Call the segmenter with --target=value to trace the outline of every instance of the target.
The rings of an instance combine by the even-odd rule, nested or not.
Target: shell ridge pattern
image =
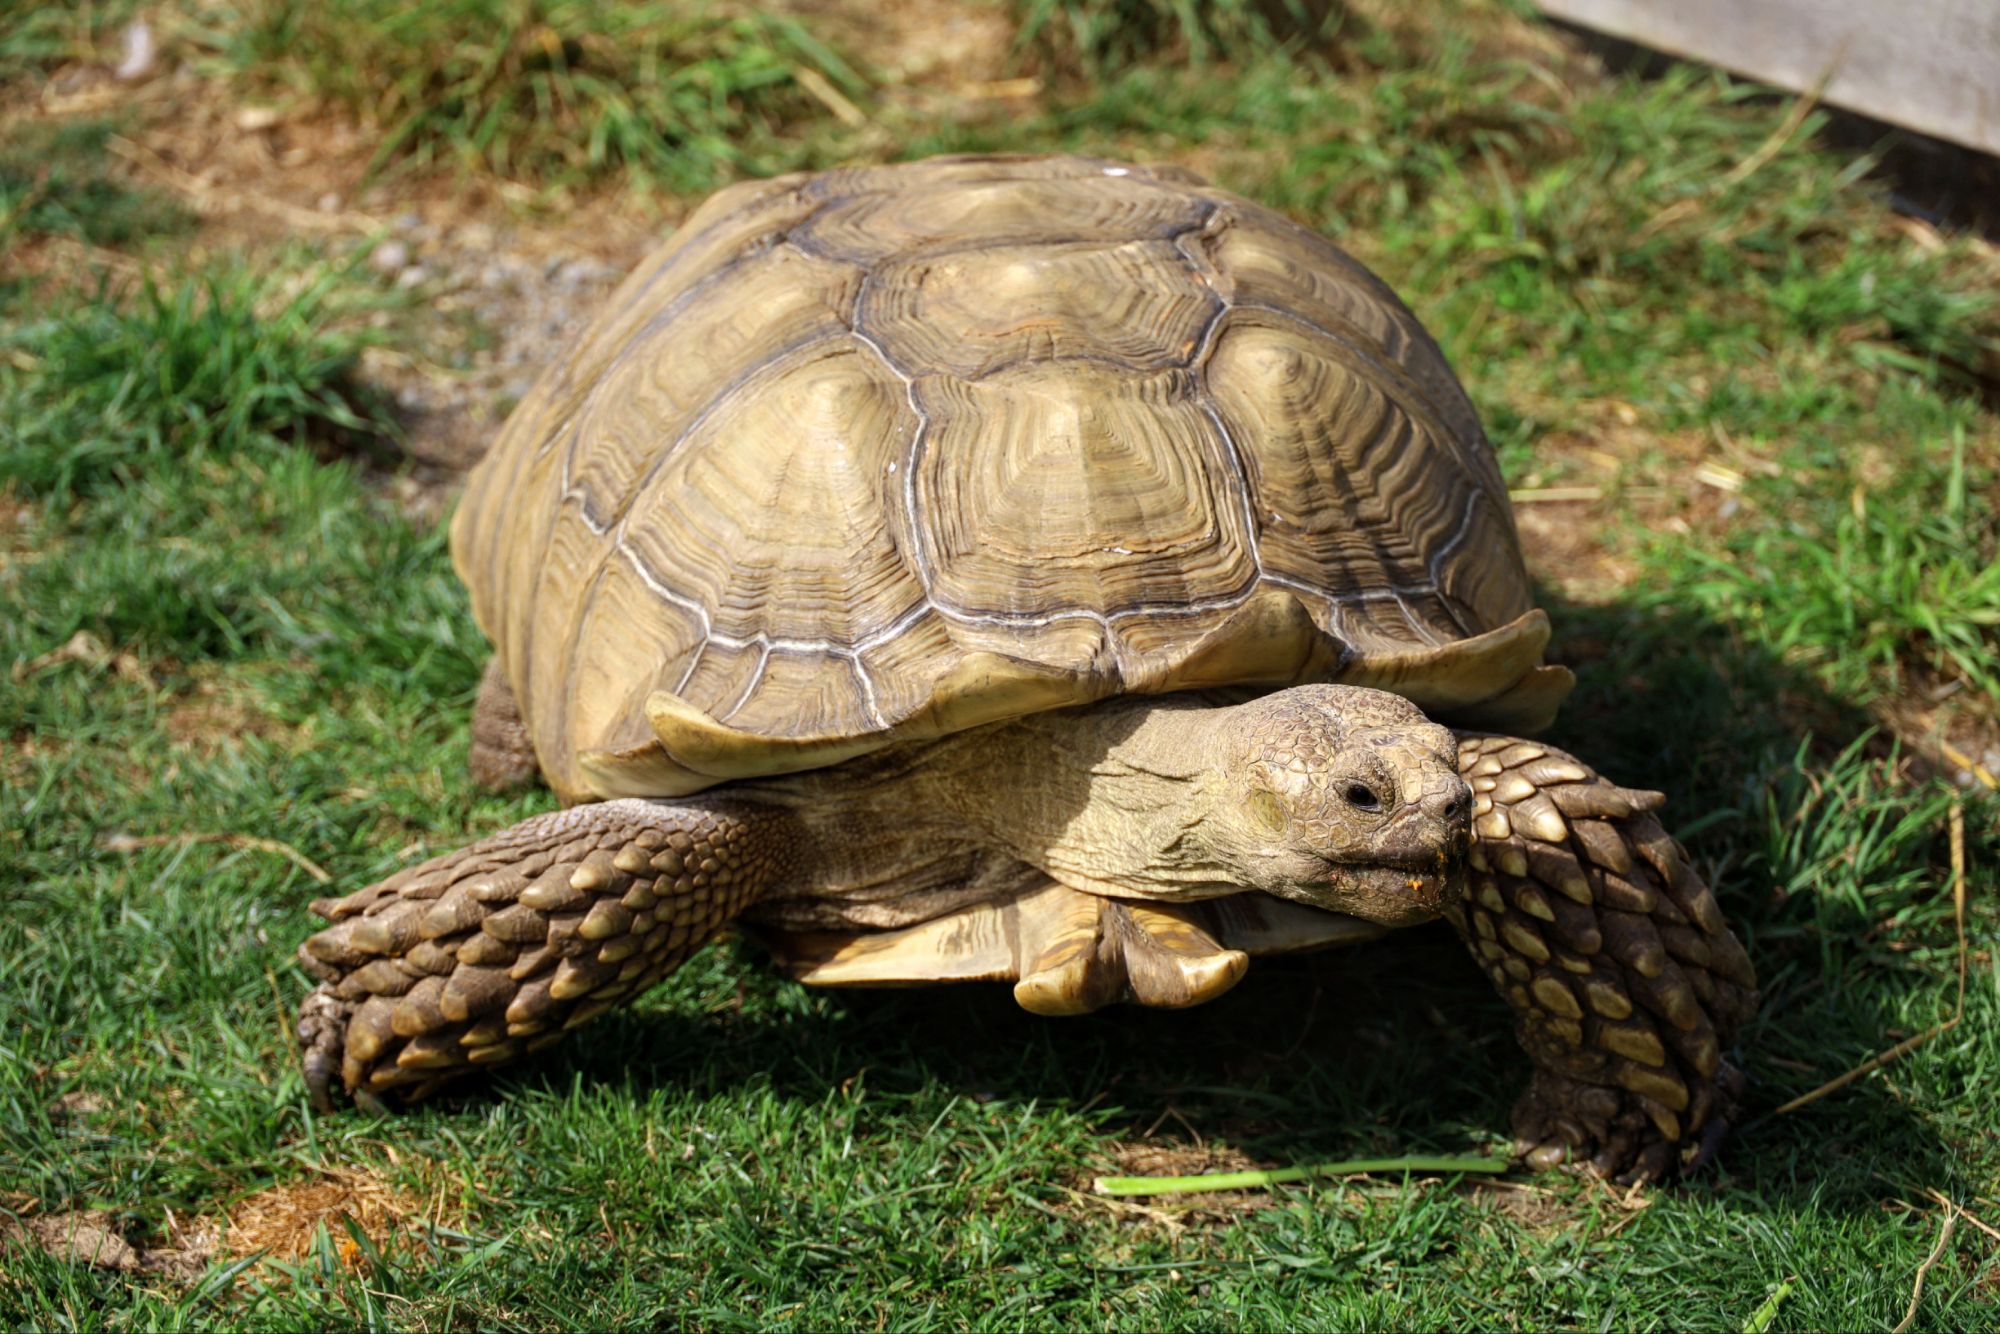
[[[1378,387],[1408,416],[1420,422],[1439,439],[1451,445],[1450,455],[1472,482],[1483,480],[1475,459],[1468,459],[1457,433],[1435,415],[1420,393],[1408,392],[1415,387],[1392,363],[1385,363],[1367,349],[1365,336],[1353,335],[1325,326],[1303,314],[1260,302],[1240,302],[1233,308],[1255,311],[1294,323],[1348,350],[1382,375]],[[1428,585],[1404,591],[1433,595],[1463,632],[1476,633],[1461,616],[1455,599],[1445,595],[1438,576],[1441,564],[1468,534],[1475,512],[1485,496],[1482,487],[1475,484],[1469,490],[1467,502],[1451,539],[1431,552],[1427,559]],[[1398,595],[1397,600],[1410,615],[1411,626],[1433,645],[1441,642]]]
[[[916,376],[899,362],[862,324],[861,316],[875,273],[874,265],[865,265],[863,278],[848,322],[852,336],[872,353],[904,386],[906,404],[918,423],[905,452],[901,490],[913,573],[929,604],[938,605],[933,590],[935,582],[931,559],[925,549],[925,531],[919,520],[915,490],[915,478],[932,422],[916,391]]]
[[[1391,363],[1384,362],[1367,347],[1373,341],[1358,331],[1344,331],[1326,326],[1301,313],[1261,302],[1236,302],[1232,309],[1256,312],[1289,322],[1321,337],[1349,352],[1364,366],[1378,373],[1375,384],[1408,418],[1423,425],[1436,438],[1450,445],[1449,456],[1473,484],[1451,539],[1431,552],[1426,561],[1428,581],[1405,588],[1385,591],[1402,609],[1411,628],[1433,647],[1443,643],[1408,603],[1406,595],[1433,596],[1463,633],[1479,633],[1460,613],[1457,599],[1446,594],[1438,577],[1441,564],[1469,533],[1474,516],[1485,496],[1476,459],[1468,459],[1457,432],[1435,415],[1416,386]],[[1378,596],[1342,600],[1385,600]],[[1305,586],[1286,579],[1287,586]],[[1312,589],[1327,597],[1325,590]]]
[[[1325,608],[1328,620],[1341,642],[1341,660],[1343,664],[1354,654],[1352,633],[1344,610],[1344,602],[1393,600],[1407,620],[1435,644],[1437,640],[1430,635],[1398,589],[1362,590],[1343,596],[1307,580],[1272,572],[1265,567],[1261,549],[1262,524],[1255,505],[1248,468],[1235,438],[1207,390],[1207,370],[1225,316],[1233,310],[1251,307],[1249,303],[1239,303],[1219,290],[1213,265],[1183,242],[1186,236],[1197,234],[1205,240],[1220,234],[1233,220],[1227,207],[1217,205],[1199,227],[1189,228],[1173,237],[1173,245],[1188,268],[1214,295],[1219,306],[1203,329],[1199,350],[1189,358],[1190,368],[1199,376],[1204,392],[1201,407],[1220,437],[1239,483],[1239,497],[1244,510],[1245,530],[1253,539],[1250,553],[1257,573],[1245,598],[1263,581],[1316,598]],[[1435,593],[1431,586],[1409,590],[1420,593]]]
[[[1319,602],[1344,664],[1360,651],[1350,608],[1393,601],[1410,630],[1433,646],[1444,642],[1409,599],[1430,599],[1470,634],[1457,597],[1444,593],[1440,574],[1477,525],[1486,476],[1466,454],[1478,444],[1447,428],[1418,383],[1362,329],[1322,323],[1306,313],[1235,296],[1201,240],[1219,235],[1235,221],[1232,199],[1208,197],[1199,219],[1154,234],[1204,290],[1209,306],[1189,336],[1186,355],[1163,368],[1187,373],[1195,386],[1191,405],[1213,433],[1236,497],[1250,571],[1239,587],[1204,597],[1011,611],[957,605],[938,594],[940,575],[923,515],[931,481],[921,473],[939,443],[937,420],[920,387],[934,374],[905,366],[889,330],[870,327],[865,315],[882,269],[892,264],[986,250],[1011,242],[1003,235],[917,245],[875,257],[845,252],[816,226],[831,208],[886,191],[870,174],[857,173],[849,180],[812,179],[789,197],[811,205],[779,229],[762,230],[678,293],[627,338],[540,448],[563,450],[558,510],[574,512],[591,535],[610,538],[573,604],[585,610],[595,603],[616,557],[622,557],[647,590],[692,618],[700,635],[687,649],[675,693],[686,691],[710,649],[756,652],[755,667],[727,705],[707,710],[722,722],[743,711],[766,679],[774,652],[841,659],[852,672],[868,719],[877,730],[888,727],[865,655],[935,616],[954,623],[1023,632],[1067,621],[1094,622],[1125,656],[1115,625],[1131,619],[1197,617],[1243,605],[1266,583]],[[899,460],[892,457],[906,541],[888,532],[922,595],[887,623],[851,639],[721,630],[704,599],[681,590],[629,541],[639,500],[685,443],[768,368],[822,345],[851,340],[899,382],[914,428]],[[1235,312],[1256,311],[1322,338],[1412,424],[1435,438],[1474,485],[1449,539],[1427,554],[1427,580],[1404,580],[1394,586],[1339,590],[1310,576],[1268,568],[1250,459],[1208,384],[1211,364]],[[784,249],[860,274],[851,296],[832,311],[836,324],[770,352],[714,389],[638,472],[610,517],[597,515],[588,482],[571,467],[618,369],[644,354],[689,307],[750,266]],[[563,652],[565,687],[574,685],[589,612],[580,610],[570,620]],[[685,254],[668,262],[618,309],[627,315],[684,270]],[[709,222],[689,243],[688,254],[699,253],[698,240],[744,222],[772,201],[761,199]],[[1101,233],[1024,235],[1018,243],[1036,246],[1105,244]],[[1048,355],[1032,349],[957,378],[972,382]],[[1131,369],[1128,359],[1093,353],[1085,346],[1059,358]],[[544,533],[539,590],[561,518]],[[1373,277],[1342,255],[1338,272],[1350,281]]]
[[[629,498],[615,523],[602,530],[612,537],[576,598],[574,614],[564,637],[564,691],[572,690],[582,659],[578,646],[588,621],[587,610],[594,604],[615,556],[624,555],[644,580],[646,572],[627,542],[632,510]],[[734,397],[735,393],[771,364],[830,341],[823,333],[782,346],[772,357],[740,372],[709,398],[664,447],[657,451],[654,459],[627,491],[634,498],[649,484],[682,443]],[[705,605],[697,608],[706,640],[712,637],[711,620]],[[547,561],[545,545],[542,571],[537,576],[538,585],[553,562]],[[653,578],[648,585],[664,595],[665,582]],[[671,599],[678,605],[694,607],[694,601],[683,596]]]
[[[846,644],[830,638],[771,635],[761,629],[743,637],[715,629],[707,606],[673,588],[631,547],[620,547],[620,552],[639,579],[655,594],[695,616],[701,627],[701,637],[673,691],[677,694],[684,690],[699,666],[705,649],[711,645],[736,650],[755,648],[760,652],[760,665],[752,680],[760,679],[770,652],[785,652],[831,656],[845,660],[853,670],[877,726],[887,726],[881,716],[871,673],[859,655],[901,636],[934,608],[928,601],[919,601],[880,629]],[[746,690],[731,712],[738,711],[750,693]]]
[[[586,527],[597,537],[618,529],[613,545],[621,547],[632,502],[692,430],[697,429],[723,401],[767,363],[749,367],[721,387],[656,456],[619,503],[615,519],[601,522],[590,512],[587,500],[573,482],[572,465],[585,423],[615,380],[615,374],[709,289],[753,261],[767,257],[789,241],[787,234],[774,239],[761,236],[686,288],[628,338],[564,420],[571,426],[563,454],[557,518],[547,526],[534,567],[537,571],[530,601],[538,600],[553,564],[548,557],[560,524],[560,510],[575,498]],[[600,585],[602,572],[610,552],[584,590],[578,606],[587,606]],[[581,632],[581,615],[569,638],[567,662],[574,665],[575,636]],[[814,339],[780,348],[773,359],[799,352]],[[646,284],[647,291],[677,266],[670,262]],[[704,229],[693,239],[698,240],[737,215],[731,214]],[[543,454],[564,434],[560,428],[549,434]]]

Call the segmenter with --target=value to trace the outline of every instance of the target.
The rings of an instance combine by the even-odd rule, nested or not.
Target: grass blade
[[[1326,1176],[1403,1172],[1505,1173],[1510,1165],[1507,1160],[1488,1157],[1414,1157],[1348,1160],[1275,1169],[1219,1173],[1177,1177],[1098,1177],[1093,1185],[1098,1194],[1117,1196],[1175,1194],[1224,1190],[1259,1189]]]

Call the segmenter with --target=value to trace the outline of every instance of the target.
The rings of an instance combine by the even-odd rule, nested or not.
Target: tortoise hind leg
[[[1536,1168],[1578,1158],[1606,1177],[1661,1179],[1705,1152],[1723,1131],[1730,1072],[1720,1054],[1757,1004],[1753,969],[1710,893],[1653,814],[1662,797],[1616,787],[1561,751],[1509,737],[1461,736],[1459,768],[1474,789],[1474,830],[1464,899],[1447,913],[1515,1013],[1517,1035],[1538,1069],[1515,1111],[1517,1150]]]
[[[528,787],[538,775],[539,766],[526,723],[516,698],[496,657],[488,661],[474,705],[472,721],[472,741],[468,767],[476,785],[499,793]]]
[[[360,1100],[392,1090],[421,1098],[448,1079],[540,1049],[609,1007],[649,988],[775,882],[798,847],[789,815],[741,801],[655,801],[622,798],[540,815],[338,900],[321,900],[312,907],[332,923],[301,946],[300,961],[323,982],[301,1005],[299,1029],[308,1089],[324,1110],[336,1079]]]

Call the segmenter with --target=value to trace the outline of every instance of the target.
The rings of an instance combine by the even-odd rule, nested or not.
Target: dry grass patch
[[[160,723],[171,744],[206,759],[252,738],[290,745],[297,737],[297,729],[266,711],[253,688],[241,680],[233,680],[210,664],[196,664],[190,689],[165,707]]]
[[[365,1168],[332,1168],[306,1180],[279,1183],[240,1199],[226,1211],[220,1248],[232,1256],[262,1255],[283,1261],[301,1260],[313,1249],[318,1230],[324,1226],[341,1261],[351,1269],[363,1268],[368,1257],[346,1226],[350,1222],[378,1253],[393,1236],[438,1223],[436,1209]]]

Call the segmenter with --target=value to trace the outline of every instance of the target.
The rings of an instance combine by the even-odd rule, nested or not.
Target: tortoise
[[[453,560],[495,650],[475,704],[471,767],[490,786],[544,777],[564,805],[314,909],[332,922],[299,950],[320,985],[303,1003],[299,1030],[313,1096],[420,1097],[455,1077],[533,1052],[651,985],[733,919],[803,982],[837,986],[1004,979],[1027,1010],[1069,1015],[1117,1001],[1181,1007],[1227,991],[1253,955],[1339,944],[1446,917],[1511,1006],[1535,1073],[1514,1114],[1518,1151],[1536,1168],[1571,1160],[1626,1177],[1667,1175],[1712,1146],[1726,1114],[1725,1046],[1755,1005],[1755,976],[1711,894],[1654,815],[1660,796],[1615,786],[1576,758],[1537,742],[1574,679],[1551,663],[1495,454],[1442,353],[1388,286],[1321,236],[1181,170],[1074,157],[966,156],[738,183],[718,192],[630,276],[522,401],[472,476],[450,527]]]

